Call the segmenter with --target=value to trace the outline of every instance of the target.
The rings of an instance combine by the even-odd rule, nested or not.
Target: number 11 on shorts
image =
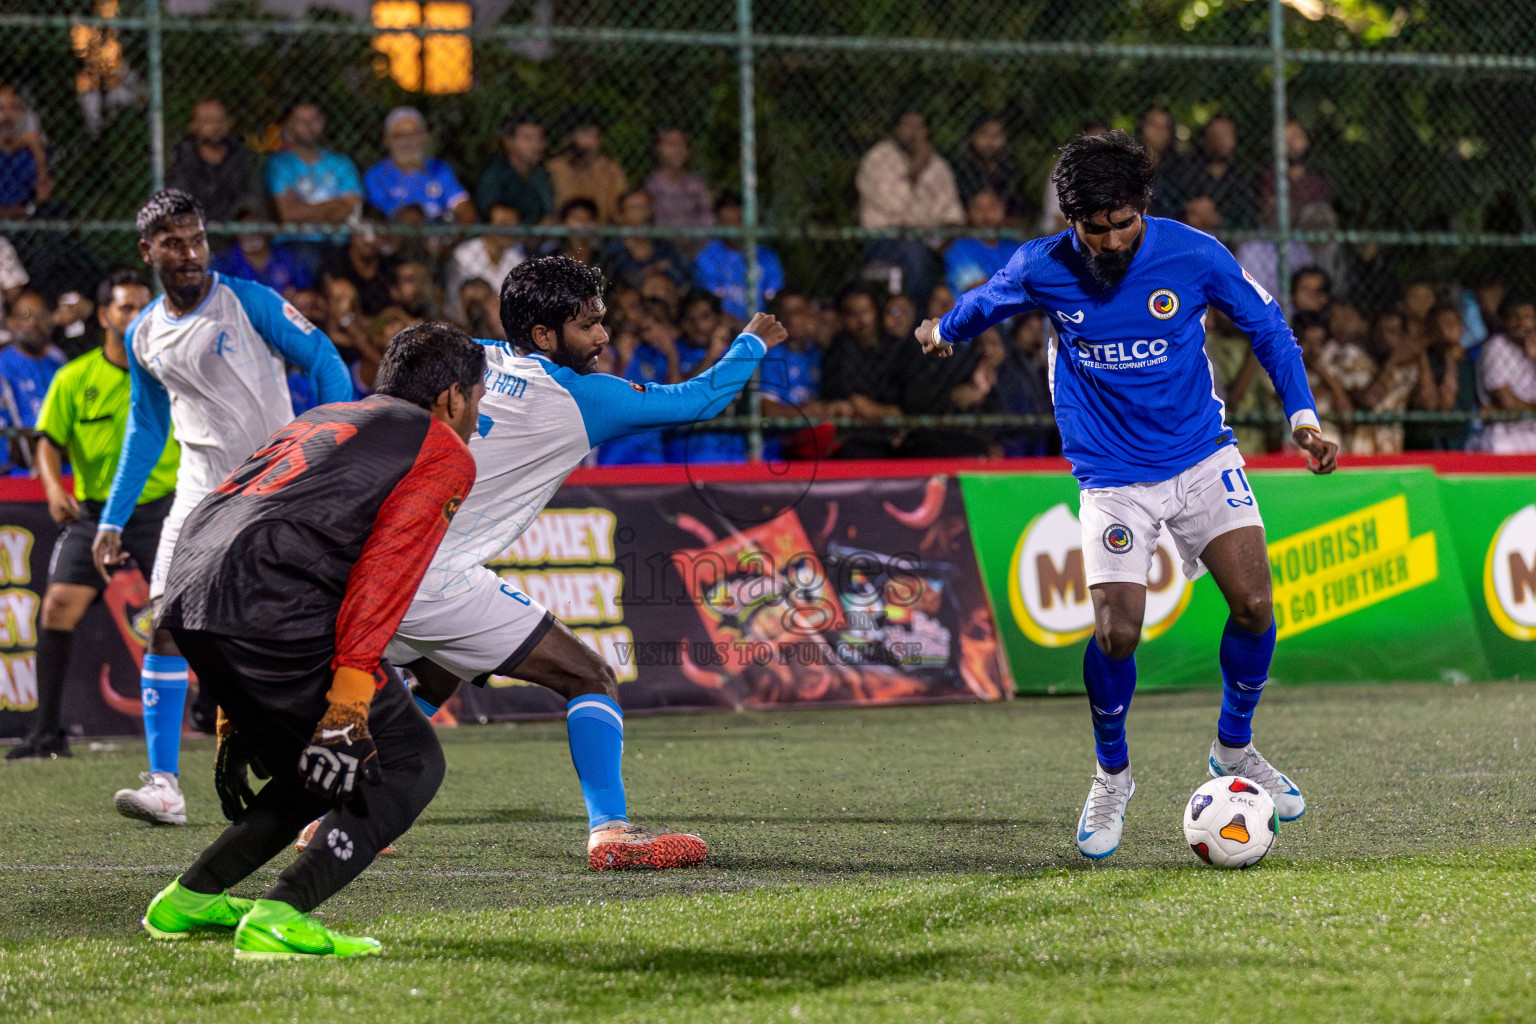
[[[1221,475],[1226,490],[1230,496],[1226,500],[1230,507],[1253,506],[1254,502],[1250,487],[1242,468],[1225,469]],[[1234,476],[1242,491],[1243,495],[1237,495],[1238,487],[1234,485]]]

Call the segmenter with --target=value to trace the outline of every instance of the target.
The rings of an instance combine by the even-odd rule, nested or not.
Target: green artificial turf
[[[1198,865],[1181,840],[1182,801],[1202,781],[1218,696],[1212,691],[1138,696],[1128,729],[1138,784],[1120,853],[1101,865],[1081,859],[1072,838],[1092,767],[1091,735],[1082,699],[1037,698],[1011,704],[630,719],[625,764],[635,820],[701,833],[712,845],[706,868],[665,873],[593,874],[584,865],[584,815],[559,722],[444,731],[450,773],[437,800],[389,858],[321,909],[327,924],[380,937],[387,956],[376,962],[235,965],[224,937],[153,944],[136,927],[145,904],[220,828],[207,741],[189,743],[182,760],[193,825],[154,829],[116,816],[109,795],[142,768],[142,744],[118,743],[65,762],[0,765],[0,1020],[602,1021],[911,1020],[1119,1021],[1536,1020],[1536,789],[1528,753],[1536,739],[1536,692],[1518,684],[1272,688],[1259,714],[1260,746],[1309,796],[1307,817],[1283,826],[1274,854],[1257,870],[1229,874]],[[289,855],[236,892],[256,896]]]

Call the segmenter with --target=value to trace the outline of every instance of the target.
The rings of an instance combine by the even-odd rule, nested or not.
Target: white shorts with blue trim
[[[546,608],[511,585],[490,569],[482,566],[465,575],[469,585],[447,598],[424,600],[419,596],[412,602],[384,655],[393,665],[404,666],[423,657],[466,680],[483,682],[485,676],[519,664],[553,626],[554,617]]]
[[[1245,526],[1264,524],[1243,468],[1244,461],[1236,445],[1228,445],[1175,477],[1161,482],[1081,490],[1079,518],[1082,528],[1085,575],[1088,586],[1113,582],[1146,583],[1162,527],[1168,530],[1181,559],[1184,575],[1192,582],[1207,571],[1199,556],[1214,537]]]

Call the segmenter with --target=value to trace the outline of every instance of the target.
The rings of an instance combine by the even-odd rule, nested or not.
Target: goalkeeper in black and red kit
[[[306,915],[363,871],[386,845],[405,831],[434,796],[444,775],[444,757],[432,728],[382,657],[452,517],[474,482],[474,464],[465,441],[477,423],[485,363],[482,346],[447,324],[430,323],[406,329],[392,341],[379,367],[374,395],[362,401],[320,406],[280,430],[199,504],[187,520],[171,567],[160,620],[225,713],[227,726],[215,778],[231,824],[180,877],[152,900],[142,924],[156,938],[180,938],[200,928],[234,928],[237,960],[374,955],[381,950],[375,939],[338,935]],[[227,894],[324,813],[316,838],[261,899],[250,901]],[[273,777],[255,796],[246,785],[246,766],[259,764]]]

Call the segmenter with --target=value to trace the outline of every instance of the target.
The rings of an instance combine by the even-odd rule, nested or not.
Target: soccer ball
[[[1197,789],[1186,805],[1183,821],[1184,834],[1192,850],[1205,863],[1221,868],[1244,869],[1259,863],[1273,847],[1278,831],[1279,821],[1273,798],[1261,787],[1246,778],[1228,776],[1210,780]]]

